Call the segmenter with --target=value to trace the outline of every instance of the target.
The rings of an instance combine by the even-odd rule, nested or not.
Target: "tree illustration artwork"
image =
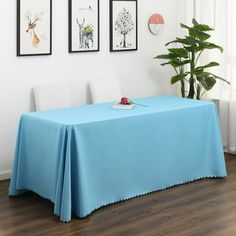
[[[134,24],[131,13],[125,8],[122,8],[124,9],[120,12],[119,13],[116,20],[114,24],[114,29],[117,33],[122,35],[123,37],[123,39],[121,41],[119,46],[125,48],[126,48],[133,45],[127,43],[127,41],[126,36],[131,33],[134,29]]]

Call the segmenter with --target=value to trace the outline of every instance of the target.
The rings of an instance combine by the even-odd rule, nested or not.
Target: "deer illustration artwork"
[[[40,39],[36,32],[37,23],[41,20],[39,16],[36,15],[34,18],[33,23],[31,17],[31,13],[28,11],[26,14],[27,24],[28,22],[28,27],[26,31],[26,33],[29,33],[31,37],[33,47],[38,48],[38,47],[40,43]],[[43,14],[42,12],[41,15]]]
[[[92,48],[94,43],[93,38],[93,26],[90,24],[89,24],[85,26],[84,27],[85,21],[84,17],[82,23],[80,23],[78,18],[77,17],[76,21],[79,28],[79,48],[82,49],[89,49],[91,46]]]
[[[79,29],[79,47],[80,49],[83,48],[83,36],[82,32],[84,23],[85,23],[85,21],[84,17],[82,23],[79,23],[79,19],[77,17],[76,21],[78,25]]]

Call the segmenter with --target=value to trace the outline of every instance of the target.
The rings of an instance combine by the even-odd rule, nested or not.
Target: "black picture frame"
[[[138,0],[110,0],[110,52],[133,51],[139,50],[138,49]],[[122,26],[122,22],[124,22],[124,20],[128,21],[128,24]],[[118,31],[123,31],[121,32],[123,33],[120,32],[120,36]],[[126,30],[124,30],[124,27],[126,27]],[[122,29],[123,26],[123,30]]]
[[[96,52],[100,51],[100,4],[99,0],[69,0],[68,25],[68,52],[71,53]]]
[[[17,0],[17,20],[16,24],[17,28],[17,35],[16,56],[37,56],[52,55],[52,0],[38,0],[31,1],[23,0]],[[41,31],[35,32],[37,27]],[[41,4],[37,4],[38,1]],[[40,25],[40,27],[37,26]]]

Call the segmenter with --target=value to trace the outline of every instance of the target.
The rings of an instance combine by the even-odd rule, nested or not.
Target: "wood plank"
[[[159,235],[176,236],[212,236],[232,236],[236,234],[236,157],[226,153],[226,160],[228,175],[227,179],[206,179],[175,187],[166,190],[153,193],[115,204],[97,210],[89,216],[84,219],[79,219],[74,217],[70,223],[61,223],[58,218],[53,213],[53,204],[49,201],[42,198],[33,193],[28,193],[19,197],[9,198],[7,194],[10,180],[0,181],[0,236],[18,236],[47,235],[68,236],[72,235],[93,236],[133,236],[155,236]]]

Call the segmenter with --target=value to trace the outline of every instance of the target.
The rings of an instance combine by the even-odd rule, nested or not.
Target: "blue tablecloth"
[[[24,114],[21,118],[19,126],[15,155],[14,166],[9,191],[9,196],[16,196],[28,190],[34,191],[41,196],[51,200],[54,204],[54,212],[60,217],[61,221],[70,221],[72,212],[80,217],[84,217],[102,206],[172,186],[207,177],[226,177],[226,172],[222,144],[217,113],[214,104],[210,102],[162,96],[160,97],[151,97],[134,100],[138,103],[145,104],[149,107],[137,106],[131,110],[112,110],[112,104],[108,103]]]

